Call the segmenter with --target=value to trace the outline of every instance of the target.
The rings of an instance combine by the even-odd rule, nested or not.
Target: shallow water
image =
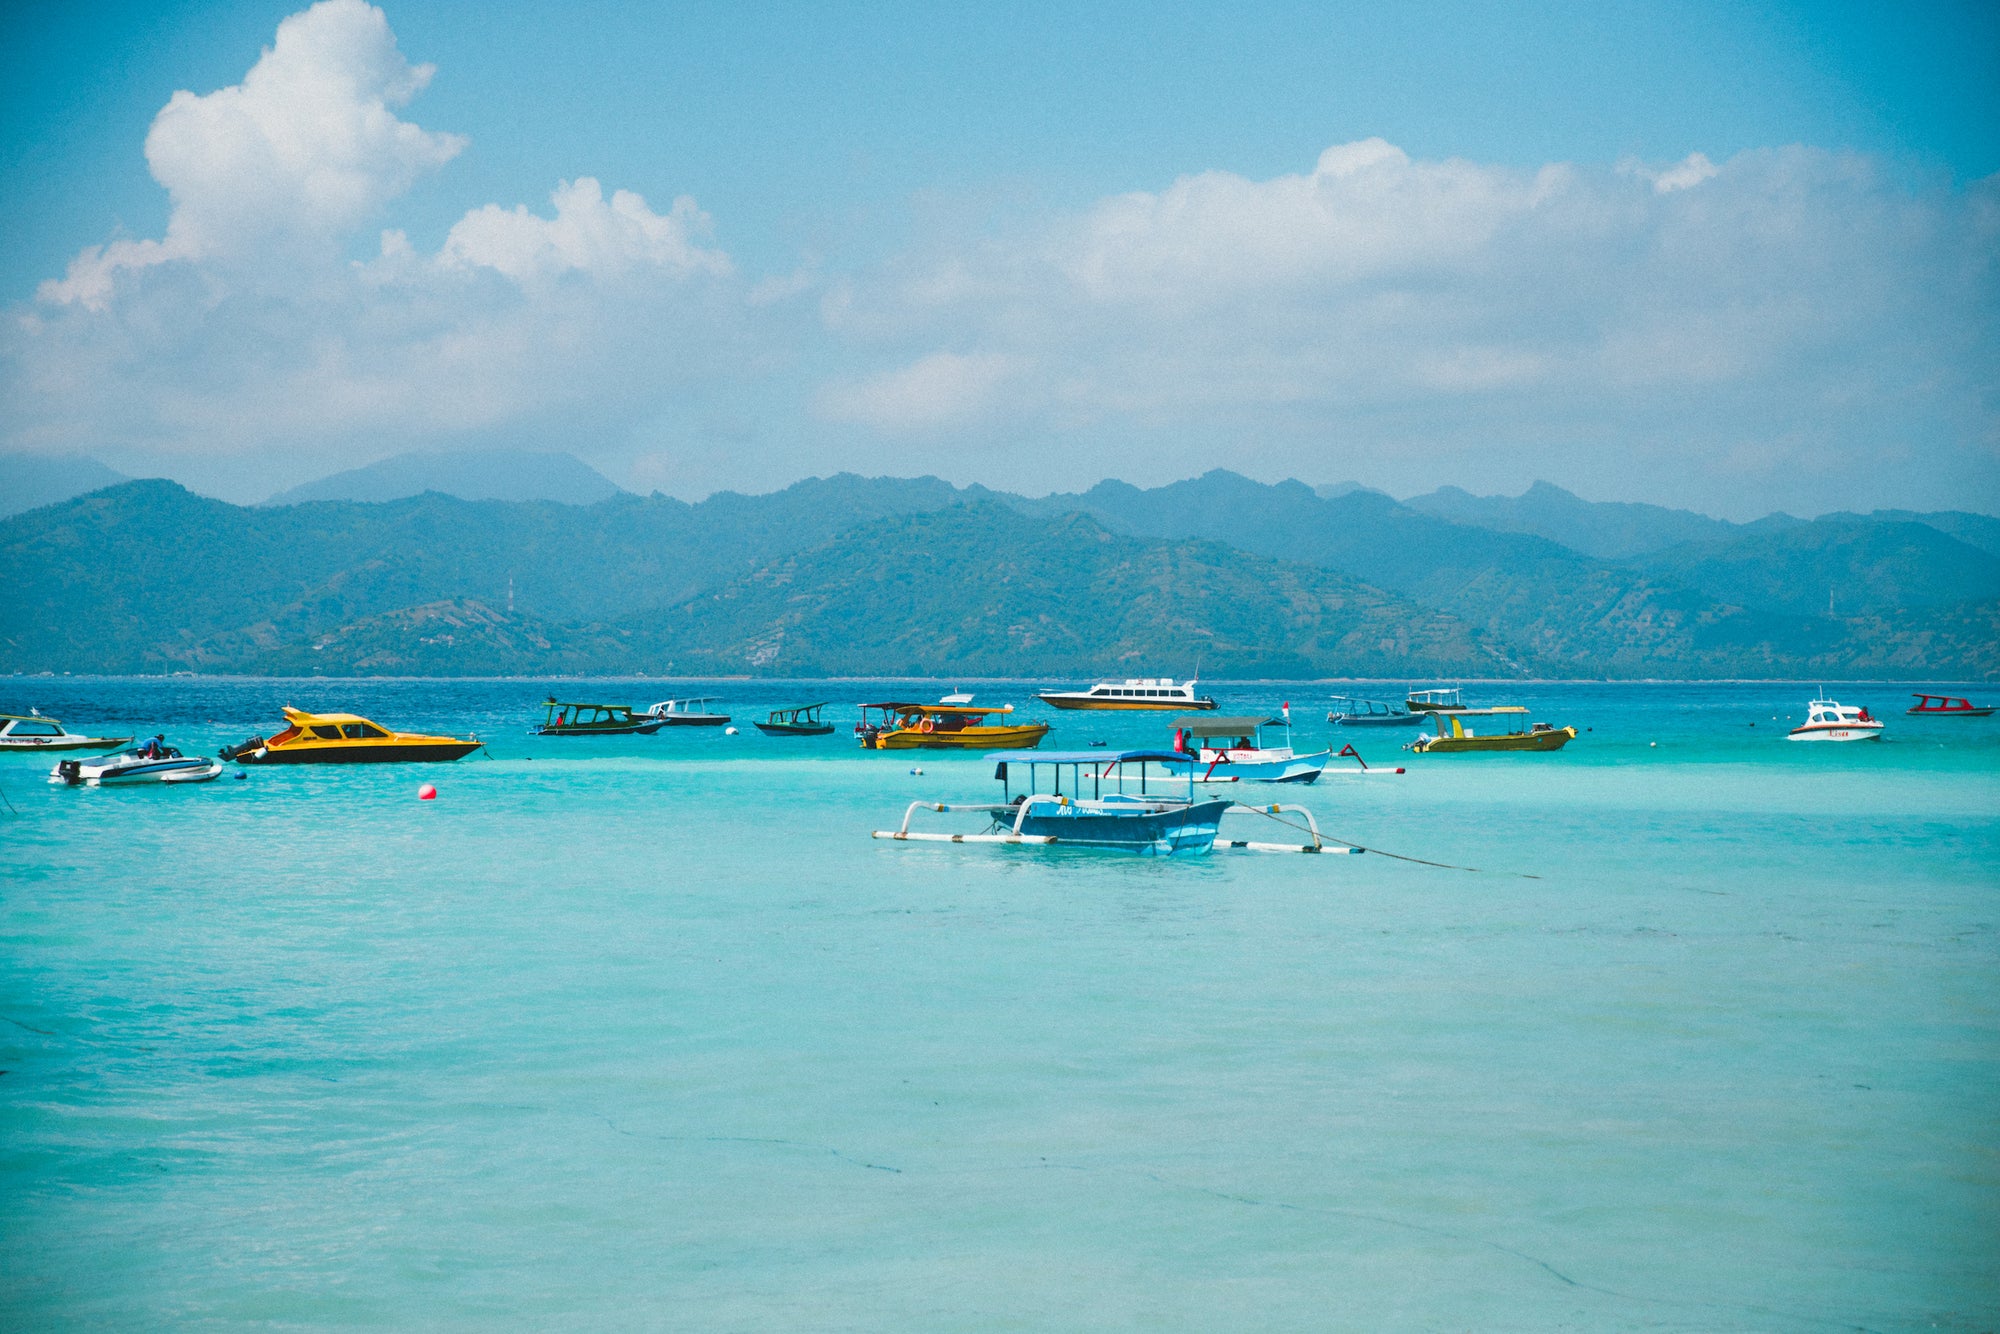
[[[814,741],[674,731],[652,738],[546,741],[524,735],[546,683],[8,679],[0,706],[151,733],[204,753],[272,725],[279,704],[353,709],[403,729],[478,730],[490,751],[450,766],[266,770],[192,789],[83,791],[47,787],[45,760],[0,758],[0,1193],[0,1325],[21,1328],[275,1327],[578,1328],[1987,1329],[2000,1322],[2000,720],[1905,720],[1900,686],[1837,688],[1890,720],[1882,744],[1786,744],[1812,685],[1556,685],[1472,691],[1590,731],[1560,755],[1406,757],[1379,731],[1352,736],[1368,761],[1408,773],[1244,794],[1301,801],[1338,838],[1480,872],[1368,856],[1145,859],[1100,852],[875,843],[912,799],[988,800],[992,765],[975,757],[858,753],[844,732],[855,702],[972,683],[713,683],[742,724],[777,705],[831,697],[843,733]],[[1047,745],[1161,743],[1162,720],[1047,713],[1017,684],[972,687],[1059,725]],[[1325,685],[1220,685],[1225,711],[1295,706],[1300,742],[1324,743]],[[564,682],[564,695],[650,703],[665,685]]]

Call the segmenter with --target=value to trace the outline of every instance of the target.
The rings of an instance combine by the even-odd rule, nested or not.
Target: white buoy
[[[738,729],[732,725],[724,729],[724,734],[730,736],[738,735]]]
[[[924,771],[919,767],[917,768],[912,768],[909,772],[914,776],[921,776]]]
[[[1657,742],[1649,742],[1649,747],[1657,748]]]

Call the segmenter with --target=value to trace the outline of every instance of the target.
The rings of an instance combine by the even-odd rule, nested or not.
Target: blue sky
[[[1656,500],[1722,512],[1996,504],[1994,174],[2000,170],[2000,10],[1988,5],[876,6],[388,4],[373,37],[328,15],[295,26],[290,79],[381,75],[383,52],[435,71],[421,87],[354,86],[428,141],[385,146],[337,205],[258,195],[271,176],[238,151],[247,132],[307,153],[351,151],[340,135],[298,148],[292,95],[278,88],[245,120],[192,112],[162,137],[189,205],[180,220],[147,155],[148,130],[179,89],[203,98],[242,83],[297,3],[12,7],[0,33],[0,171],[15,217],[0,272],[14,327],[0,344],[0,449],[84,453],[241,499],[399,449],[495,443],[570,447],[624,484],[685,494],[769,487],[829,468],[938,474],[1034,492],[1115,476],[1151,483],[1217,466],[1323,482],[1352,477],[1404,494],[1442,481],[1511,492],[1539,475],[1597,497]],[[80,286],[70,265],[93,246],[164,240],[165,250],[124,252]],[[567,229],[551,192],[590,178],[600,203],[573,194]],[[576,250],[597,217],[628,239]]]

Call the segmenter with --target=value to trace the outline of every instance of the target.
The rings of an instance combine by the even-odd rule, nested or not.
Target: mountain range
[[[0,671],[459,674],[507,673],[1053,675],[1208,673],[1238,676],[1853,676],[1980,678],[2000,674],[2000,560],[1986,516],[1887,514],[1733,524],[1651,506],[1594,506],[1547,485],[1503,506],[1447,489],[1403,504],[1368,488],[1265,484],[1220,471],[1151,490],[1109,481],[1078,494],[1028,498],[930,479],[813,478],[767,496],[721,493],[697,504],[616,492],[587,506],[542,500],[464,500],[432,490],[399,499],[230,506],[162,481],[127,482],[0,520],[0,567],[10,571],[10,596],[0,603]]]
[[[573,505],[590,505],[620,494],[620,489],[596,470],[569,453],[508,450],[409,452],[310,482],[273,495],[264,504],[285,505],[332,500],[389,501],[434,491],[468,500],[544,500]]]

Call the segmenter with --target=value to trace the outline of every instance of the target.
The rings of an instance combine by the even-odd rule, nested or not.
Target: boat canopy
[[[1485,708],[1454,709],[1447,712],[1460,717],[1471,717],[1501,715],[1526,714],[1530,710],[1525,706],[1511,705],[1513,706],[1496,706]]]
[[[1172,725],[1194,737],[1236,737],[1254,734],[1260,727],[1279,724],[1285,721],[1276,717],[1250,716],[1222,717],[1205,714],[1175,718]]]
[[[921,714],[932,716],[982,717],[996,713],[1007,713],[1012,711],[1012,705],[992,706],[964,706],[905,701],[866,703],[858,706],[863,709],[879,709],[898,714]]]
[[[991,757],[1001,766],[1011,763],[1046,764],[1077,764],[1098,765],[1134,762],[1184,762],[1187,758],[1184,753],[1155,749],[1130,750],[1090,749],[1073,751],[1014,750],[993,752]]]
[[[1045,765],[1053,769],[1053,791],[1059,795],[1064,792],[1063,767],[1071,770],[1069,788],[1072,795],[1081,796],[1087,782],[1094,797],[1102,798],[1105,780],[1114,778],[1120,792],[1128,780],[1125,764],[1138,764],[1137,782],[1141,795],[1146,792],[1149,776],[1146,765],[1153,763],[1168,765],[1187,760],[1184,754],[1166,750],[1115,750],[1095,749],[1078,751],[1050,751],[1016,750],[995,752],[996,766],[994,778],[1006,785],[1002,790],[1011,795],[1010,765],[1028,765],[1027,783],[1032,788],[1037,781],[1037,769]],[[1160,778],[1181,782],[1163,771]],[[1186,782],[1191,793],[1191,776]]]
[[[296,726],[305,726],[317,723],[322,724],[338,724],[371,723],[373,721],[351,713],[338,712],[328,713],[311,713],[286,706],[281,709],[286,720]]]

